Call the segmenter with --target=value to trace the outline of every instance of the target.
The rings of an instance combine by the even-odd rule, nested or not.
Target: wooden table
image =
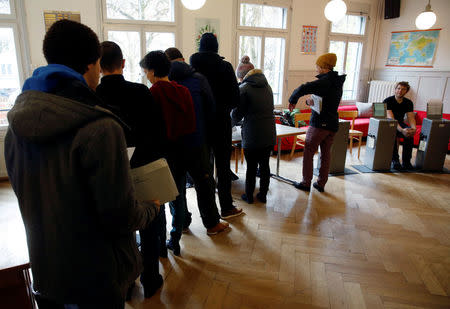
[[[7,200],[16,201],[13,203],[6,202],[1,204],[2,218],[0,218],[0,308],[16,308],[21,309],[36,308],[31,288],[31,283],[29,271],[30,267],[25,232],[16,198],[8,198]],[[0,186],[4,186],[5,182],[2,182]],[[0,196],[4,192],[2,189]],[[9,192],[14,195],[10,189]]]
[[[279,175],[280,156],[281,152],[281,139],[285,137],[293,136],[305,133],[308,128],[299,128],[287,126],[279,124],[276,124],[277,148],[278,149],[277,154],[277,163],[276,174],[272,174],[272,177],[281,180],[291,183],[293,183],[293,181],[285,178]],[[236,127],[236,130],[232,134],[232,143],[238,143],[242,141],[241,131],[241,127]]]

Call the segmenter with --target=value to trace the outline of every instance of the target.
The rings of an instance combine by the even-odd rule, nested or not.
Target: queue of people
[[[163,278],[159,273],[159,259],[167,257],[169,249],[174,255],[181,255],[180,239],[192,221],[186,200],[186,172],[190,174],[194,181],[200,215],[207,234],[215,235],[229,228],[226,220],[243,214],[243,210],[232,204],[230,167],[232,123],[242,122],[242,144],[247,165],[245,189],[241,199],[250,204],[254,203],[257,167],[260,172],[260,184],[256,199],[266,204],[270,180],[269,158],[276,139],[273,92],[262,70],[255,68],[248,57],[244,56],[236,70],[218,54],[218,40],[211,32],[201,36],[199,52],[192,55],[188,65],[179,50],[173,47],[164,51],[151,51],[141,60],[140,65],[151,84],[151,88],[124,80],[123,71],[126,65],[120,46],[113,42],[106,41],[100,44],[97,35],[85,25],[69,20],[60,20],[51,26],[43,40],[43,52],[48,65],[35,70],[23,87],[23,91],[8,115],[9,127],[5,142],[5,154],[9,178],[17,196],[25,227],[33,276],[33,288],[39,308],[64,308],[71,304],[82,308],[123,308],[138,275],[144,288],[144,297],[151,297],[163,284]],[[303,162],[303,180],[294,186],[309,192],[312,179],[312,159],[320,144],[322,153],[320,174],[313,186],[322,193],[327,181],[331,146],[338,122],[337,110],[345,77],[332,70],[336,63],[336,55],[329,53],[318,57],[316,64],[318,79],[300,86],[291,94],[289,108],[293,109],[300,96],[312,93],[323,97],[323,109],[320,114],[313,112],[307,136]],[[155,200],[141,201],[136,199],[129,169],[145,165],[160,158],[166,158],[180,195],[168,205],[172,216],[172,228],[167,241],[165,207]],[[215,160],[218,182],[214,181],[211,157]],[[128,160],[126,147],[136,147],[132,157]],[[135,233],[139,229],[141,252],[136,245]],[[399,131],[407,137],[410,131],[400,124]],[[220,212],[215,199],[216,186],[218,190]],[[394,111],[393,118],[401,114]]]

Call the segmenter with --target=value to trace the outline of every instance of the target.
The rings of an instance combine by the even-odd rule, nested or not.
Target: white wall
[[[424,110],[429,99],[441,99],[444,103],[444,113],[450,113],[450,35],[449,31],[450,23],[450,0],[435,0],[431,1],[432,9],[437,15],[437,21],[433,28],[442,28],[440,34],[434,62],[433,68],[427,68],[387,67],[385,66],[389,50],[392,31],[399,31],[416,30],[415,23],[415,19],[419,13],[423,11],[427,2],[422,0],[409,0],[405,1],[401,1],[400,17],[381,21],[375,67],[376,68],[374,76],[376,79],[397,81],[404,80],[408,81],[411,86],[411,92],[409,96],[413,101],[415,105],[415,109]]]

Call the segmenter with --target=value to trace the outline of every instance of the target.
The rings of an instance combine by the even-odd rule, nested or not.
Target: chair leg
[[[352,154],[353,142],[353,136],[350,136],[350,146],[349,144],[350,150],[350,154]]]
[[[296,147],[297,141],[297,136],[295,135],[294,137],[293,144],[290,155],[290,158],[292,158]],[[280,151],[279,148],[278,151]]]
[[[239,150],[236,146],[235,151],[235,171],[237,174],[238,170],[238,164],[239,160],[238,153],[239,155]]]
[[[362,136],[359,137],[358,150],[358,160],[360,157],[360,150],[361,146]]]
[[[241,164],[245,163],[244,162],[244,150],[241,145]]]

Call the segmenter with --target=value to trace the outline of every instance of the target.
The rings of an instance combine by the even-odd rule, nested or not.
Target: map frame
[[[391,39],[389,47],[389,51],[387,56],[387,60],[385,66],[388,67],[411,67],[428,68],[432,68],[434,63],[437,48],[439,40],[440,31],[443,28],[435,28],[437,29],[418,30],[396,31],[391,31]],[[417,32],[429,32],[432,31],[437,31],[437,35],[435,39],[434,48],[432,51],[431,64],[427,65],[421,64],[421,65],[402,63],[396,64],[392,63],[395,62],[395,58],[391,54],[391,49],[395,48],[396,40],[394,40],[394,36],[399,33],[403,33],[406,35],[412,36],[413,34],[417,34]],[[400,52],[407,52],[408,46],[403,46]]]

